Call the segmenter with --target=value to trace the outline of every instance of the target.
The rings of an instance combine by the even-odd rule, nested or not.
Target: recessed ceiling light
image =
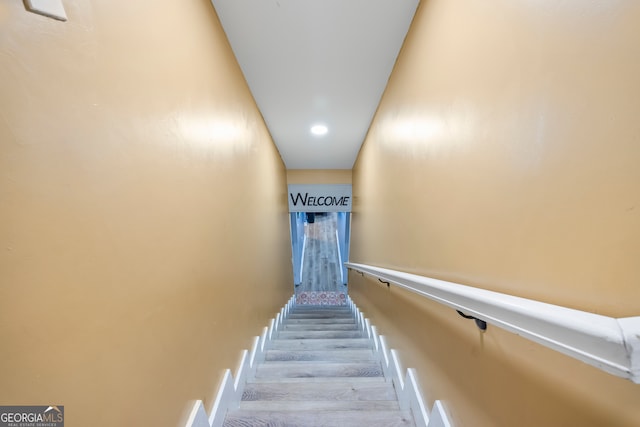
[[[320,124],[318,124],[311,127],[311,133],[317,136],[321,136],[326,134],[328,131],[328,130],[327,126]]]

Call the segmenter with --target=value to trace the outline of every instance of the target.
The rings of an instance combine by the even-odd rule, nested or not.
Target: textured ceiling
[[[418,4],[418,0],[212,0],[231,45],[263,117],[288,169],[351,169],[367,132]],[[320,137],[310,134],[310,127],[317,123],[326,124],[329,133]]]

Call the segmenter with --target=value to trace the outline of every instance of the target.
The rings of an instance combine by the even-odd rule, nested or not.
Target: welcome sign
[[[349,184],[288,184],[289,212],[351,212],[352,206],[352,186]]]

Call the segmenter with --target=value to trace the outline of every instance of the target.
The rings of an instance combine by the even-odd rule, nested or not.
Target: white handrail
[[[640,383],[640,316],[623,318],[614,318],[468,286],[389,269],[367,265],[347,262],[347,268],[381,279],[446,305],[491,324],[509,331],[582,361],[614,375]]]

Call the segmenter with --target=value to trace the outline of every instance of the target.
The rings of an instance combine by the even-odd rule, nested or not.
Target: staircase
[[[311,306],[295,305],[268,345],[263,362],[257,365],[255,375],[246,382],[238,409],[228,410],[224,423],[227,427],[246,426],[365,426],[370,427],[415,426],[411,410],[401,410],[392,381],[384,375],[380,359],[375,349],[373,340],[364,335],[350,309],[345,306]]]

